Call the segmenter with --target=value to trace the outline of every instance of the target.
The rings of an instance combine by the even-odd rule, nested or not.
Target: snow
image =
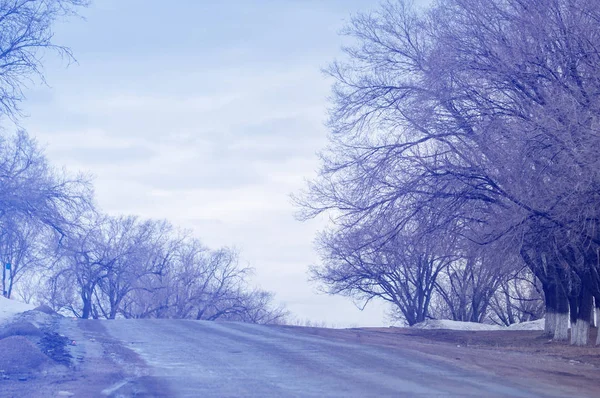
[[[470,331],[486,331],[509,330],[544,330],[544,319],[534,321],[521,323],[517,324],[514,324],[508,327],[496,325],[485,324],[470,322],[464,322],[449,320],[428,320],[414,325],[413,328],[424,329],[444,329]]]
[[[22,303],[21,302],[3,297],[0,296],[0,325],[10,320],[14,315],[27,311],[34,309],[35,307],[34,305]]]
[[[501,326],[495,325],[485,324],[470,322],[464,322],[449,320],[427,320],[413,326],[413,328],[424,329],[446,329],[455,330],[478,331],[500,330],[504,330],[507,328]]]
[[[543,318],[538,320],[520,323],[514,324],[509,326],[508,329],[511,330],[544,330],[545,322]]]

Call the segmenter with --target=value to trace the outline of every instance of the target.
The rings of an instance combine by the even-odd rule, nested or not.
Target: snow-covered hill
[[[36,307],[33,305],[24,303],[14,300],[5,298],[0,296],[0,325],[4,323],[17,314],[34,309]]]

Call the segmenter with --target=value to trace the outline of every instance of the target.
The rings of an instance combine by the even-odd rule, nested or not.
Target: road
[[[105,349],[119,345],[135,352],[142,359],[136,366],[130,361],[121,360],[129,375],[123,381],[104,391],[104,395],[120,396],[112,393],[136,377],[153,376],[157,395],[182,397],[435,397],[455,396],[460,397],[558,397],[565,396],[565,390],[528,380],[509,380],[481,370],[461,368],[409,348],[386,347],[347,342],[306,334],[291,328],[274,327],[245,324],[178,320],[118,320],[110,321],[65,322],[64,331],[79,338],[82,359],[85,355],[98,355],[103,351],[96,346],[101,338],[99,330],[82,333],[78,328],[100,322],[111,340],[105,340]],[[152,388],[146,388],[147,396],[153,396]],[[158,384],[165,386],[160,394]],[[114,352],[109,356],[118,357]]]

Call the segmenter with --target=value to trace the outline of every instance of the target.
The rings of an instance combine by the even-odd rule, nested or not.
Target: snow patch
[[[32,310],[36,307],[31,304],[27,304],[0,296],[0,324],[6,323],[8,321],[17,314]]]
[[[543,318],[538,320],[532,321],[513,324],[508,327],[509,330],[534,330],[543,331],[545,327],[545,321]]]
[[[445,329],[452,330],[475,331],[486,331],[509,330],[544,330],[545,322],[543,318],[539,320],[514,324],[508,327],[503,326],[470,322],[465,322],[449,320],[428,320],[414,325],[413,328],[422,329]]]
[[[469,322],[465,322],[449,320],[427,320],[412,326],[413,328],[424,329],[447,329],[454,330],[477,331],[504,330],[508,329],[502,326]]]

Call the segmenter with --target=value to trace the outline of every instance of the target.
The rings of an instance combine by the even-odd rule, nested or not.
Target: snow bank
[[[468,322],[464,322],[449,320],[428,320],[414,325],[413,328],[424,329],[446,329],[453,330],[476,331],[516,330],[544,330],[544,319],[534,321],[521,323],[517,324],[514,324],[508,327],[503,326]]]
[[[464,322],[449,320],[428,320],[417,324],[413,326],[413,328],[424,329],[445,329],[456,330],[477,331],[504,330],[507,328],[501,326],[477,323],[469,322]]]
[[[508,328],[510,330],[544,330],[545,325],[545,321],[543,318],[538,320],[520,323],[510,325]]]
[[[20,313],[34,309],[35,307],[34,305],[22,303],[14,300],[5,298],[0,296],[0,324],[3,324],[15,315]]]

